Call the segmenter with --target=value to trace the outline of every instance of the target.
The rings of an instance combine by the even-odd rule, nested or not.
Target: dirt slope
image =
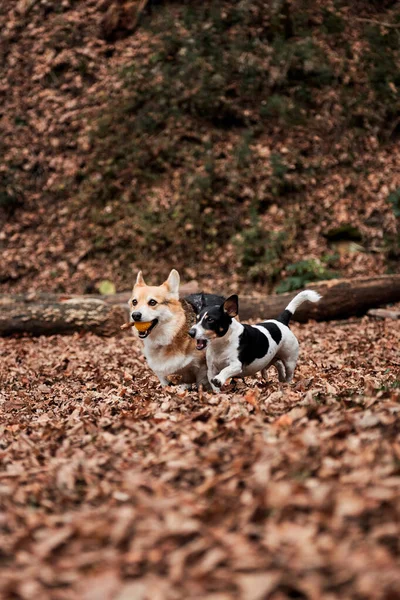
[[[92,291],[104,279],[110,279],[122,290],[131,284],[132,270],[141,267],[157,275],[175,265],[187,279],[197,277],[207,286],[211,277],[235,288],[251,281],[265,289],[290,276],[290,286],[338,273],[345,275],[376,273],[397,269],[398,245],[396,214],[400,214],[399,101],[398,5],[392,2],[276,2],[254,2],[250,11],[245,3],[214,3],[156,2],[133,32],[132,21],[138,4],[107,0],[18,2],[5,0],[1,4],[0,143],[0,285],[7,290],[55,289],[61,291]]]

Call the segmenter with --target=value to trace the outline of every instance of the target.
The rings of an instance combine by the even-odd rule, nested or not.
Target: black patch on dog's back
[[[244,329],[239,338],[239,347],[238,349],[240,362],[244,365],[250,365],[253,361],[266,355],[269,348],[269,339],[259,330],[249,325],[243,325]]]
[[[278,346],[282,338],[282,333],[279,327],[279,326],[272,322],[263,322],[265,323],[260,323],[259,325],[265,328],[270,334],[272,338]]]
[[[293,315],[289,310],[285,309],[277,318],[276,320],[287,326],[289,326],[289,323]]]

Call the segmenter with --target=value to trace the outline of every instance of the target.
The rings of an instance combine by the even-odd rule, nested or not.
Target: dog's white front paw
[[[183,384],[179,384],[174,387],[174,391],[176,391],[179,393],[189,390],[191,390],[192,386],[191,384],[185,383]]]

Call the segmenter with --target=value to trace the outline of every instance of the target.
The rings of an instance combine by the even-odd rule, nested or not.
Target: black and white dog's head
[[[189,331],[189,335],[196,340],[196,347],[199,351],[207,347],[208,341],[225,336],[228,331],[233,319],[238,313],[238,295],[233,295],[228,298],[220,305],[210,306],[203,308],[197,316],[196,323]]]

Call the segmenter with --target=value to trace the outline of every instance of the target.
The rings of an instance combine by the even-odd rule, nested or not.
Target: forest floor
[[[225,600],[242,598],[246,600],[398,598],[400,586],[400,508],[399,365],[400,331],[390,322],[361,318],[344,322],[293,324],[302,351],[292,385],[280,385],[274,371],[268,383],[252,378],[227,387],[220,395],[178,391],[172,387],[161,389],[143,360],[138,341],[129,334],[108,340],[89,335],[0,339],[1,473],[0,597],[13,599],[146,600],[188,599]]]

